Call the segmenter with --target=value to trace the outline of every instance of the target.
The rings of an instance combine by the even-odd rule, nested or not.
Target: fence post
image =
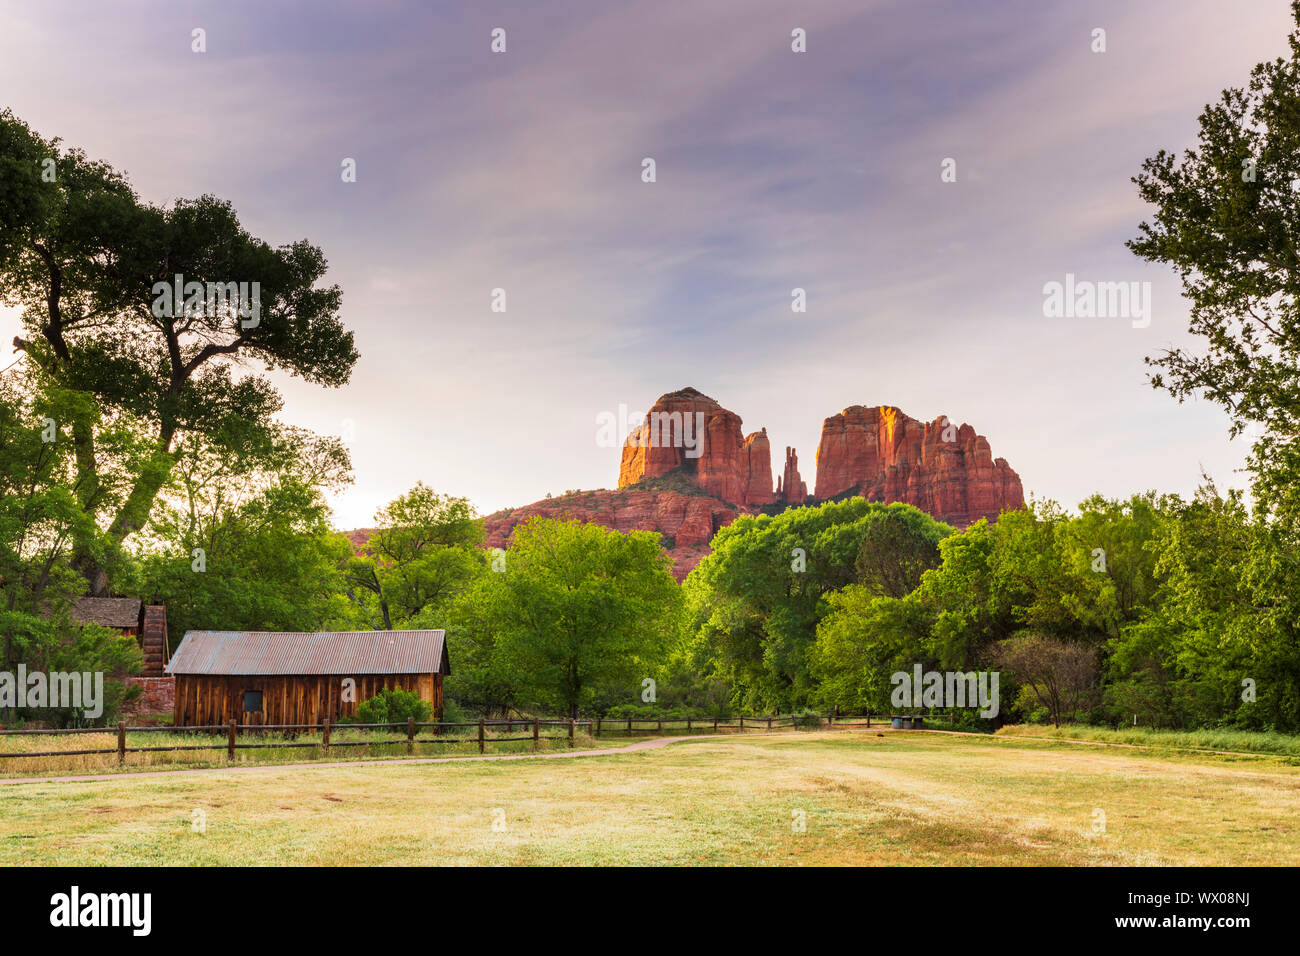
[[[772,725],[772,718],[768,716],[767,721],[767,730],[771,731]]]
[[[867,728],[871,728],[871,718],[869,708],[867,709],[866,724]]]
[[[118,760],[119,764],[125,763],[126,743],[125,721],[119,721],[117,727],[118,734],[117,739],[117,744]]]
[[[413,753],[413,744],[415,733],[415,723],[413,717],[408,717],[407,751],[408,755]]]
[[[692,722],[690,717],[688,715],[687,722],[687,730],[690,734]]]
[[[331,726],[328,716],[324,721],[323,736],[323,745],[324,753],[328,756],[330,749],[330,730]]]
[[[663,729],[662,724],[663,722],[661,717],[657,724],[657,733],[662,734]]]
[[[570,748],[574,747],[574,738],[576,722],[575,718],[570,718],[568,732],[568,739]]]
[[[632,725],[633,721],[630,717],[627,722],[627,732],[629,736],[632,734]]]
[[[236,719],[231,719],[229,723],[228,738],[228,760],[233,761],[235,757],[236,745]]]
[[[716,715],[713,720],[713,732],[716,734],[718,727],[719,720]]]
[[[533,743],[535,753],[538,749],[539,741],[540,719],[535,717],[533,724]]]
[[[596,717],[593,727],[593,738],[598,737],[600,730],[602,717]]]
[[[739,719],[739,728],[742,732],[744,729],[744,719],[743,714]]]
[[[478,748],[480,753],[484,752],[485,741],[484,730],[484,719],[480,718],[478,725]]]

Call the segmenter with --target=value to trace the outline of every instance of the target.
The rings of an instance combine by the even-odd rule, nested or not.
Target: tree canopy
[[[25,334],[14,345],[28,357],[30,373],[56,386],[92,396],[103,414],[98,423],[75,417],[68,422],[76,463],[75,491],[79,506],[106,529],[108,545],[118,545],[143,527],[180,454],[178,440],[194,435],[209,443],[235,447],[269,426],[282,401],[265,374],[235,374],[235,366],[251,363],[330,387],[346,383],[357,357],[352,335],[340,321],[341,290],[319,284],[327,269],[322,250],[302,240],[276,248],[246,232],[229,203],[210,196],[179,200],[163,208],[141,201],[123,174],[56,139],[45,139],[9,111],[0,112],[0,300],[21,308]],[[103,428],[127,428],[145,441],[127,484],[111,487],[111,449],[101,448]],[[105,559],[85,548],[74,559],[95,594],[107,588]],[[180,282],[181,298],[159,295]]]

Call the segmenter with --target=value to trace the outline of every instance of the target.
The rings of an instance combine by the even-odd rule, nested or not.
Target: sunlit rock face
[[[623,447],[618,488],[627,488],[647,478],[656,478],[678,469],[690,482],[707,493],[737,505],[752,506],[771,504],[774,499],[769,442],[765,430],[744,436],[741,417],[691,387],[660,396],[639,427],[633,430]]]
[[[517,525],[534,516],[595,522],[621,531],[644,530],[659,532],[679,581],[708,553],[713,534],[738,516],[857,494],[874,501],[907,503],[960,528],[980,518],[996,519],[1001,510],[1023,506],[1022,481],[1003,458],[993,459],[988,441],[967,424],[955,425],[945,416],[924,423],[891,406],[852,406],[824,421],[817,457],[816,491],[811,496],[799,472],[796,449],[787,446],[782,470],[774,488],[770,441],[765,428],[744,435],[741,417],[695,389],[689,387],[661,396],[622,447],[618,489],[578,492],[495,513],[485,519],[489,547],[506,547]]]
[[[993,459],[988,441],[967,424],[956,425],[943,416],[931,422],[919,422],[892,406],[852,406],[824,421],[818,452],[815,498],[823,501],[852,491],[874,501],[909,503],[939,519],[961,527],[981,518],[995,519],[1002,510],[1023,505],[1023,491],[1020,479],[1003,458]]]

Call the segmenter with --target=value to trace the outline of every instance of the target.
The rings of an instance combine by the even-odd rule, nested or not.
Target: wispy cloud
[[[363,15],[343,3],[1,4],[0,89],[19,116],[123,168],[151,201],[212,192],[231,198],[250,228],[274,243],[307,236],[326,250],[363,358],[349,387],[332,393],[286,381],[286,418],[328,432],[354,421],[357,484],[335,502],[341,525],[365,524],[376,507],[420,479],[491,509],[574,487],[612,486],[618,453],[594,444],[595,415],[692,383],[770,433],[774,447],[796,444],[809,485],[821,419],[852,403],[893,403],[924,419],[943,412],[976,425],[1035,491],[1073,503],[1092,491],[1189,490],[1203,466],[1225,478],[1241,456],[1214,408],[1177,405],[1143,385],[1142,356],[1183,338],[1185,311],[1172,278],[1137,261],[1121,246],[1144,213],[1128,178],[1154,149],[1188,144],[1198,109],[1257,62],[1283,52],[1289,16],[1285,1],[1252,3],[1249,17],[1211,0],[1077,3],[780,3],[711,0],[688,4],[368,4]],[[1043,319],[1041,285],[1066,273],[1155,282],[1154,326]],[[489,53],[489,29],[507,28],[508,53]],[[790,29],[808,30],[808,54],[790,53]],[[808,314],[790,313],[790,289],[808,290]],[[1089,52],[1091,28],[1107,29],[1108,52]],[[208,53],[190,53],[192,28],[207,29]],[[958,182],[939,182],[944,157],[957,159]],[[488,311],[493,288],[507,290],[508,312]],[[658,182],[641,183],[641,159],[656,158]],[[358,183],[339,181],[344,157],[357,160]]]

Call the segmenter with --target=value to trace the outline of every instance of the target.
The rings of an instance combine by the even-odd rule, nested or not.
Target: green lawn
[[[1137,727],[1115,729],[1083,725],[1065,725],[1058,728],[1048,725],[1007,725],[997,731],[999,736],[1042,737],[1112,743],[1120,743],[1152,748],[1276,754],[1300,759],[1300,736],[1268,732],[1211,729],[1207,730],[1183,731]]]
[[[271,767],[236,773],[217,771],[163,778],[0,785],[0,865],[180,864],[184,865],[367,864],[977,864],[1297,865],[1300,853],[1300,769],[1275,756],[1224,758],[1000,738],[846,731],[837,733],[694,740],[651,751],[580,758],[433,764],[394,763],[347,767]],[[203,813],[207,832],[194,832],[195,810]],[[1094,832],[1098,809],[1105,814],[1105,832]]]

